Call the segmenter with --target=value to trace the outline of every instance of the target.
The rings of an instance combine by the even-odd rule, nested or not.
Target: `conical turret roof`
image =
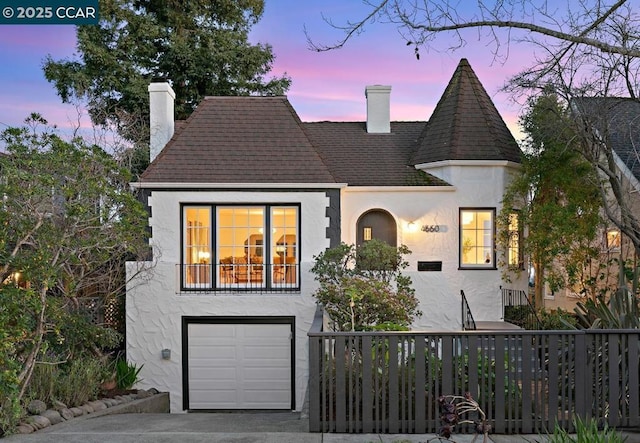
[[[504,160],[520,163],[521,152],[517,143],[467,60],[462,58],[445,91],[420,137],[417,148],[414,154],[412,164],[417,165],[449,160]]]

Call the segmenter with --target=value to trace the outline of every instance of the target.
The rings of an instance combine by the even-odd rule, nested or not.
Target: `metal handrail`
[[[462,304],[462,330],[476,330],[476,324],[471,311],[466,297],[463,290],[461,290]]]
[[[528,330],[537,330],[541,329],[541,322],[534,307],[525,291],[505,288],[501,287],[503,310],[503,320],[521,327]]]
[[[299,263],[283,264],[261,263],[218,263],[216,264],[176,264],[176,293],[187,294],[207,293],[224,291],[225,292],[241,292],[264,293],[300,291],[300,276]]]

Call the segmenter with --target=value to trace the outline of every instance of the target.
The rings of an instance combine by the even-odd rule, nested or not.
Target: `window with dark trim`
[[[205,289],[218,290],[234,288],[293,288],[299,286],[299,205],[275,205],[184,205],[182,209],[183,224],[182,245],[182,289]]]
[[[495,234],[495,208],[460,208],[459,212],[460,234],[460,242],[459,259],[461,268],[476,269],[496,269],[494,244]]]

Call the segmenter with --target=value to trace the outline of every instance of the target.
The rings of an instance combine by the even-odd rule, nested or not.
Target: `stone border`
[[[16,434],[29,434],[51,426],[64,423],[68,421],[75,421],[107,415],[130,413],[169,413],[170,409],[169,402],[169,393],[161,393],[154,389],[148,390],[139,390],[134,394],[130,394],[97,400],[88,402],[80,407],[74,408],[47,409],[39,415],[30,415],[17,426]]]

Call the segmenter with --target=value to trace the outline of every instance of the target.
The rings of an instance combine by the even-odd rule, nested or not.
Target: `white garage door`
[[[191,323],[188,326],[188,409],[292,409],[291,324],[213,324]]]

